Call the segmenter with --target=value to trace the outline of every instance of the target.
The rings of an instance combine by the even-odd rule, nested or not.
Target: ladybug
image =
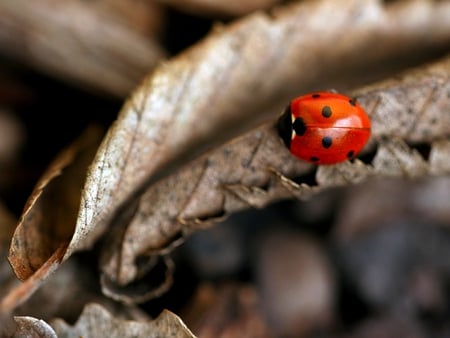
[[[281,116],[278,121],[278,130],[280,136],[291,153],[298,158],[317,164],[334,164],[354,158],[363,148],[369,139],[371,131],[371,123],[368,116],[355,99],[336,93],[320,91],[298,97],[292,100]]]

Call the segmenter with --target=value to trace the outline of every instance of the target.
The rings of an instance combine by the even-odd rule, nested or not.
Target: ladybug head
[[[279,135],[285,144],[288,149],[290,149],[291,142],[292,136],[292,127],[293,129],[292,120],[291,107],[288,105],[278,120],[277,125],[277,127]]]

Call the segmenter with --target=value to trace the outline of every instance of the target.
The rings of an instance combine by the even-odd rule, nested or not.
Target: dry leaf
[[[413,77],[407,74],[396,81],[381,82],[360,94],[358,98],[374,120],[374,127],[371,147],[378,146],[372,165],[357,160],[333,166],[321,166],[317,169],[316,178],[317,186],[307,186],[301,179],[310,180],[312,166],[292,157],[282,144],[275,130],[273,122],[256,129],[199,158],[177,172],[152,186],[142,197],[134,210],[134,215],[127,226],[110,232],[104,252],[102,268],[109,281],[115,281],[121,286],[139,277],[145,269],[142,256],[166,252],[166,248],[182,233],[204,226],[240,209],[252,207],[260,207],[284,198],[304,198],[327,187],[355,184],[375,175],[382,176],[392,176],[417,177],[432,174],[445,174],[449,171],[438,171],[415,150],[407,145],[405,141],[426,143],[435,138],[439,140],[449,136],[449,130],[442,128],[439,122],[431,126],[427,118],[416,118],[425,114],[450,125],[447,112],[450,106],[450,100],[447,96],[450,84],[450,58],[425,69],[421,76]],[[404,109],[394,104],[390,110],[386,100],[416,84],[424,94],[432,90],[434,97],[425,108],[411,109],[407,116],[416,120],[414,129],[404,125],[410,132],[406,133],[399,127],[399,134],[404,134],[405,142],[396,136],[397,130],[393,131],[390,139],[382,127],[382,123],[389,125],[404,115]],[[404,108],[417,100],[405,94]],[[415,133],[416,129],[424,129],[427,125],[428,133]],[[440,154],[440,158],[450,158],[450,153]],[[141,257],[139,269],[135,261]],[[434,143],[430,143],[432,153],[434,153]],[[373,109],[377,105],[383,109]],[[383,119],[379,116],[390,116]]]
[[[155,320],[148,322],[125,321],[120,319],[115,318],[99,305],[95,304],[88,304],[75,325],[71,327],[61,320],[55,320],[51,322],[52,327],[54,328],[59,338],[70,337],[108,337],[113,338],[118,337],[122,338],[133,337],[144,337],[148,338],[169,337],[180,338],[184,337],[189,338],[195,338],[179,317],[165,309]]]
[[[76,0],[59,2],[48,0],[35,1],[19,0],[2,0],[0,4],[0,29],[3,33],[0,37],[0,48],[2,53],[32,66],[53,76],[110,94],[124,97],[164,55],[162,49],[150,38],[133,31],[128,24],[123,24],[124,20],[110,10],[97,6],[97,2],[88,2]]]
[[[411,1],[384,8],[379,1],[335,1],[321,0],[288,5],[280,8],[272,17],[261,13],[251,15],[227,27],[216,29],[208,38],[177,57],[160,66],[142,84],[125,105],[117,121],[110,130],[98,152],[94,164],[91,168],[83,197],[74,240],[70,246],[68,253],[81,248],[80,243],[88,247],[105,228],[121,205],[136,191],[138,195],[159,178],[179,167],[183,163],[226,139],[249,124],[254,125],[277,112],[295,95],[316,86],[333,86],[343,75],[348,79],[362,72],[367,75],[370,66],[444,44],[449,42],[450,23],[448,19],[450,8],[448,2]],[[373,49],[374,38],[378,43],[377,53],[367,53],[361,59],[361,51]],[[347,37],[338,45],[334,43],[341,35]],[[80,242],[77,237],[86,237]],[[268,74],[263,81],[262,74]]]
[[[12,336],[15,338],[21,338],[25,337],[36,338],[57,338],[55,331],[45,321],[31,317],[27,316],[18,316],[14,318],[17,324],[16,333]]]
[[[23,214],[15,231],[10,248],[9,260],[18,278],[25,280],[44,264],[57,250],[68,245],[74,230],[74,225],[77,214],[81,192],[81,188],[84,182],[87,167],[92,160],[101,137],[101,131],[96,128],[89,128],[76,142],[66,149],[56,158],[43,175],[25,205]]]
[[[282,145],[273,126],[274,114],[294,95],[317,86],[332,86],[345,76],[347,85],[357,79],[363,68],[365,76],[369,67],[416,53],[432,51],[448,42],[450,23],[447,19],[450,8],[448,2],[410,1],[384,7],[377,1],[333,1],[322,0],[290,4],[280,8],[270,16],[260,13],[249,16],[226,27],[218,28],[208,38],[177,57],[157,68],[126,103],[118,119],[105,138],[90,168],[82,197],[75,231],[63,259],[68,258],[74,251],[90,247],[109,225],[112,238],[103,259],[104,280],[123,286],[148,272],[148,264],[136,265],[136,258],[150,255],[149,262],[153,262],[153,254],[167,253],[166,249],[180,234],[222,218],[231,212],[251,206],[261,207],[278,199],[293,197],[306,197],[321,188],[306,186],[300,177],[296,184],[290,178],[311,174],[313,166],[294,159]],[[30,239],[37,233],[37,242],[23,241],[40,254],[29,262],[26,245],[13,242],[11,260],[22,279],[28,276],[51,255],[61,240],[48,245],[39,234],[42,225],[35,224],[26,232]],[[361,100],[374,119],[373,148],[381,136],[397,136],[397,129],[387,135],[383,126],[391,125],[393,119],[377,118],[378,109],[372,109],[380,99],[378,95],[402,86],[401,81],[391,87],[385,86],[361,96]],[[442,75],[427,75],[420,86],[432,85],[436,88],[429,105],[425,105],[428,112],[436,101],[440,108],[448,106],[448,97],[444,94],[448,76],[448,61],[439,65]],[[410,132],[429,125],[429,119],[416,119],[407,129],[415,141],[447,137],[435,123],[430,134]],[[183,167],[189,161],[213,147],[269,117],[270,122]],[[336,177],[361,180],[359,172],[342,175],[337,171]],[[378,44],[377,53],[368,53],[361,59],[361,50],[372,50],[374,37]],[[62,237],[69,240],[73,225],[66,220],[67,228]],[[345,35],[340,45],[335,44],[336,39]],[[392,117],[404,110],[391,110]],[[327,179],[330,185],[336,184],[331,177]],[[412,114],[421,114],[423,110],[413,110]],[[437,116],[446,121],[446,114]],[[55,203],[51,209],[60,207]]]
[[[163,3],[181,10],[198,15],[200,14],[205,15],[239,16],[258,10],[266,9],[282,1],[278,0],[248,0],[244,1],[236,0],[221,1],[207,0],[158,0],[158,2]]]

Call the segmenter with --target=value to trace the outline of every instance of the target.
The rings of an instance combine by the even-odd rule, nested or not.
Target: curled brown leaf
[[[81,189],[85,179],[87,167],[92,160],[101,137],[101,131],[96,128],[89,128],[76,142],[62,152],[47,169],[37,184],[26,204],[22,215],[13,235],[8,258],[18,278],[24,280],[28,278],[48,261],[58,250],[62,256],[73,234],[75,221],[78,212]]]

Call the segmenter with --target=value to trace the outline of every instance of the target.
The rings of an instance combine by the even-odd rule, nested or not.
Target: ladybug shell
[[[317,164],[334,164],[354,158],[363,148],[369,139],[371,125],[369,117],[355,100],[344,95],[327,92],[319,92],[294,98],[278,121],[278,129],[281,137],[292,154],[301,159]]]

